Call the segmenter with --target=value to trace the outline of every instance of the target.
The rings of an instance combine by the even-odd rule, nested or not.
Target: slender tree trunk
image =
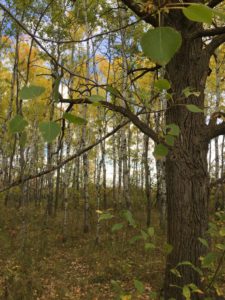
[[[146,135],[144,135],[144,160],[145,178],[145,187],[146,203],[147,219],[146,223],[147,227],[149,227],[151,223],[151,196],[150,177],[150,171],[148,157],[149,141],[149,137]],[[146,117],[146,122],[149,123],[150,118],[150,114],[147,114]]]
[[[216,82],[216,100],[215,111],[219,111],[220,99],[221,95],[220,88],[220,75],[219,56],[219,50],[217,50],[215,54],[216,70],[215,68]],[[217,136],[214,141],[215,143],[215,179],[218,180],[220,176],[220,170],[219,151],[219,139]],[[220,185],[216,185],[215,190],[214,202],[215,206],[215,210],[221,209],[222,208],[222,204],[220,200]]]
[[[89,232],[90,227],[89,220],[89,195],[88,191],[89,181],[89,163],[88,156],[87,152],[83,154],[83,178],[84,198],[84,231],[85,233]],[[90,48],[89,39],[86,44],[87,49],[86,50],[86,54],[87,58],[86,63],[86,77],[89,78],[90,74],[89,75],[90,68],[89,64],[90,56]],[[90,30],[88,20],[87,12],[88,8],[86,0],[84,0],[85,19],[86,33],[86,34],[88,38],[90,34]],[[87,138],[87,126],[85,125],[83,126],[82,135],[82,147],[85,147]],[[85,120],[87,117],[87,105],[84,105],[83,116]]]

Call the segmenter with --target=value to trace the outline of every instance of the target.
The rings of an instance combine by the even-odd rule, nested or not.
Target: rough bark
[[[166,67],[166,75],[171,83],[171,88],[173,95],[173,104],[169,102],[169,106],[166,113],[166,124],[174,123],[178,125],[181,131],[173,149],[166,159],[166,174],[168,217],[168,243],[173,246],[173,251],[168,255],[166,265],[165,288],[165,300],[173,297],[176,299],[182,299],[181,290],[174,286],[182,286],[185,284],[194,283],[201,288],[200,275],[190,267],[185,266],[180,269],[182,277],[178,278],[169,271],[180,262],[185,261],[189,261],[196,266],[200,265],[199,257],[204,254],[204,248],[198,240],[199,237],[204,237],[207,228],[208,220],[209,178],[207,170],[207,159],[208,143],[205,138],[205,121],[203,113],[191,113],[183,106],[179,106],[173,105],[181,103],[181,98],[182,90],[188,86],[201,93],[199,97],[192,95],[182,101],[185,103],[192,103],[197,105],[202,108],[204,105],[204,91],[208,70],[209,55],[203,49],[203,44],[201,39],[197,39],[193,41],[185,38],[188,32],[198,30],[201,25],[196,23],[192,23],[181,16],[182,15],[178,12],[169,14],[166,24],[173,24],[177,30],[181,31],[183,38],[183,42],[180,50]],[[192,299],[200,299],[201,295],[193,294]]]

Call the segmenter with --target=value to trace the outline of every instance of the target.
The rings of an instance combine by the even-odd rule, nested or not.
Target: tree
[[[166,139],[166,134],[162,137],[155,132],[152,126],[142,121],[129,106],[125,95],[111,88],[111,96],[122,99],[122,106],[115,101],[109,101],[99,100],[102,106],[109,109],[120,113],[127,118],[145,134],[157,143],[155,152],[156,156],[166,157],[167,220],[167,233],[168,243],[173,246],[172,252],[168,255],[166,265],[164,290],[166,299],[182,299],[182,287],[187,284],[193,283],[200,288],[202,287],[199,274],[195,269],[185,265],[180,267],[181,278],[170,272],[178,263],[187,261],[196,266],[200,266],[200,258],[205,252],[204,246],[199,242],[199,237],[205,238],[208,224],[209,184],[209,177],[207,165],[207,153],[210,140],[225,133],[225,122],[217,124],[217,118],[222,114],[214,113],[207,124],[203,111],[204,107],[204,93],[207,77],[209,73],[209,61],[214,52],[225,40],[225,27],[205,28],[201,22],[211,23],[213,12],[211,8],[220,4],[221,0],[211,0],[206,7],[199,2],[195,5],[191,5],[189,10],[184,11],[185,4],[178,2],[161,4],[159,0],[153,4],[148,2],[142,5],[132,0],[122,0],[123,4],[145,22],[158,29],[157,33],[158,41],[162,34],[171,32],[182,37],[182,44],[177,45],[176,53],[165,61],[163,52],[161,58],[154,60],[160,65],[164,65],[166,78],[170,84],[169,91],[170,97],[167,102],[166,115],[166,129],[173,138],[169,143]],[[81,97],[77,99],[61,99],[61,102],[75,105],[93,102],[87,97]],[[8,13],[21,25],[5,7],[0,3],[0,7]],[[192,296],[192,299],[200,299],[201,295],[197,293]],[[41,43],[35,39],[37,45],[47,52]],[[35,38],[24,26],[20,26],[30,35]],[[147,51],[152,46],[147,39]],[[71,72],[62,65],[58,63],[67,72]],[[153,9],[153,13],[149,13],[149,7]],[[206,37],[212,37],[206,41]],[[156,65],[153,69],[160,67]]]

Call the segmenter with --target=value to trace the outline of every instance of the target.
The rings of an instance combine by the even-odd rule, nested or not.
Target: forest
[[[145,300],[215,300],[225,299],[225,45],[225,2],[221,0],[195,0],[191,2],[174,0],[0,0],[0,7],[0,300]]]

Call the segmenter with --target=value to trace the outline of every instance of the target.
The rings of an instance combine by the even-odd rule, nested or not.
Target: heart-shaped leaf
[[[179,136],[180,130],[179,126],[173,123],[171,124],[166,125],[167,133],[168,134],[174,136]]]
[[[155,148],[154,153],[153,153],[156,159],[161,159],[165,157],[168,153],[168,148],[162,144],[160,143],[156,145]]]
[[[209,24],[213,23],[212,22],[213,14],[213,10],[207,6],[202,4],[191,4],[191,5],[185,8],[183,8],[183,13],[189,20],[197,22],[201,22]]]
[[[204,112],[202,109],[197,106],[193,104],[187,104],[186,107],[188,110],[194,113],[200,113]]]
[[[29,86],[27,86],[23,87],[19,93],[19,97],[24,100],[33,99],[37,97],[38,97],[45,92],[45,88],[41,86],[31,85]]]
[[[167,90],[171,87],[170,82],[166,79],[160,79],[156,81],[154,85],[156,89],[158,89],[160,91]]]
[[[9,122],[9,129],[12,134],[13,132],[13,134],[22,132],[28,124],[29,123],[25,120],[24,119],[21,115],[17,115],[13,117]]]
[[[67,120],[70,124],[71,123],[78,125],[83,125],[87,124],[87,121],[84,119],[80,117],[72,115],[72,114],[65,112],[63,116],[63,118]]]
[[[43,122],[39,124],[39,129],[41,133],[44,140],[49,143],[53,141],[59,134],[61,130],[61,129],[60,125],[54,122]]]
[[[157,27],[159,28],[151,29],[146,33],[142,36],[141,43],[142,49],[145,55],[151,59],[153,61],[163,66],[167,64],[172,58],[174,55],[179,49],[181,45],[182,41],[181,34],[172,28],[170,27]]]

